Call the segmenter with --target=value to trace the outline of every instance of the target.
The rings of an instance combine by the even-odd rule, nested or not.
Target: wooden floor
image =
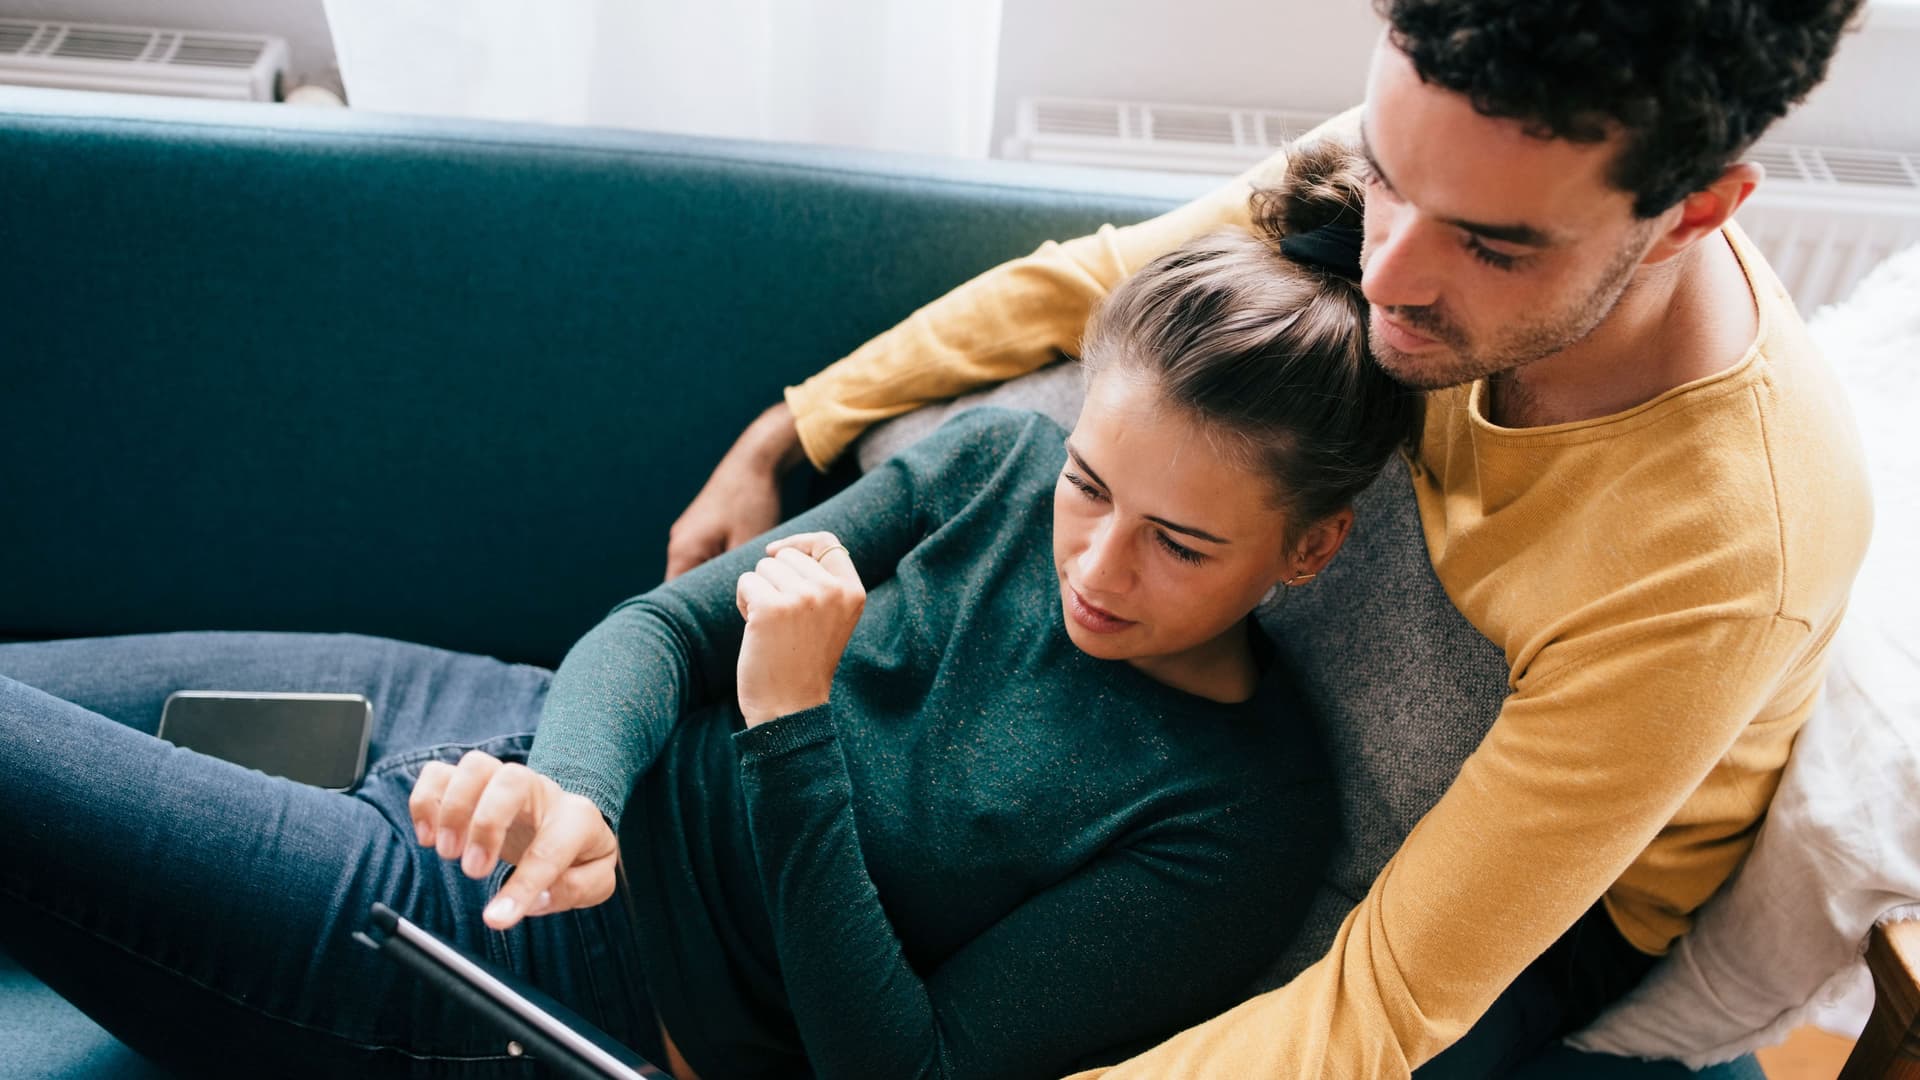
[[[1758,1052],[1756,1056],[1769,1080],[1835,1080],[1854,1042],[1813,1027],[1805,1027],[1795,1031],[1784,1044]]]

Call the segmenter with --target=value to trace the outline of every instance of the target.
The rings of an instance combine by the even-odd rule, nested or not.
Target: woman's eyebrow
[[[1172,531],[1218,544],[1230,544],[1231,541],[1193,527],[1179,524],[1157,516],[1143,515],[1146,519]],[[1096,484],[1103,488],[1111,489],[1088,464],[1070,442],[1066,444],[1066,451],[1073,462]]]
[[[1091,479],[1098,485],[1102,487],[1109,487],[1102,478],[1089,466],[1085,460],[1069,441],[1065,446],[1066,452],[1073,461]]]
[[[1156,516],[1147,515],[1146,520],[1152,521],[1172,531],[1218,544],[1230,544],[1231,541],[1192,527],[1178,524]]]

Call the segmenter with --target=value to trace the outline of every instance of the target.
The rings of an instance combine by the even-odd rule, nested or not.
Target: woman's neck
[[[1259,673],[1253,650],[1249,620],[1242,618],[1216,638],[1178,654],[1140,658],[1126,661],[1147,676],[1180,691],[1223,704],[1234,704],[1250,700],[1258,686]]]

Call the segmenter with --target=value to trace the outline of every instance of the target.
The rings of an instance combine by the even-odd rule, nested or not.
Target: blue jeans
[[[531,981],[645,1056],[663,1058],[622,893],[596,908],[529,919],[505,934],[485,928],[478,914],[508,868],[475,882],[415,840],[406,802],[422,765],[479,748],[506,760],[525,760],[550,676],[545,670],[357,635],[191,633],[0,645],[0,896],[0,948],[132,1048],[183,1075],[522,1077],[535,1075],[532,1060],[508,1053],[507,1041],[351,937],[376,899],[463,948]],[[363,693],[375,713],[366,778],[349,794],[334,793],[267,776],[153,738],[166,695],[187,688]]]

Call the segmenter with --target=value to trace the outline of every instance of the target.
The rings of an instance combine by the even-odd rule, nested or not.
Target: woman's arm
[[[732,698],[744,623],[734,600],[739,577],[753,570],[774,535],[829,530],[844,539],[866,581],[885,580],[928,527],[915,513],[912,479],[905,467],[893,463],[866,476],[821,506],[654,590],[623,602],[569,650],[551,684],[527,766],[593,801],[616,830],[634,782],[649,768],[680,716],[689,711]]]
[[[812,1070],[820,1077],[1056,1076],[1095,1053],[1168,1031],[1231,1004],[1299,925],[1327,854],[1332,826],[1326,784],[1277,785],[1255,800],[1197,810],[1121,842],[1070,877],[1034,895],[930,972],[917,972],[908,962],[866,868],[852,808],[853,793],[829,703],[736,734],[757,864],[771,913],[782,974]]]
[[[572,648],[556,672],[527,765],[595,803],[615,829],[635,780],[651,765],[678,718],[687,711],[732,698],[745,622],[735,600],[739,578],[756,568],[771,538],[807,532],[831,532],[847,547],[861,580],[871,587],[891,577],[898,563],[921,541],[991,481],[993,465],[1037,419],[994,409],[954,420],[822,505],[650,592],[621,604]]]

